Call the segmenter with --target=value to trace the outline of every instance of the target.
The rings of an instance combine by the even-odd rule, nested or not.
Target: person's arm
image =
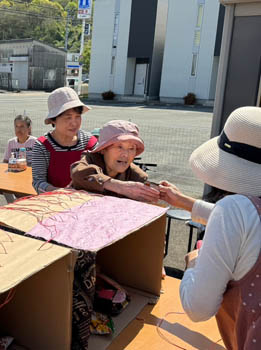
[[[104,174],[101,166],[88,163],[89,158],[94,156],[88,154],[84,152],[82,156],[81,160],[76,162],[71,165],[71,169],[72,187],[78,190],[84,190],[97,193],[104,193],[104,183],[110,179],[110,177]],[[95,159],[98,157],[94,155]]]
[[[233,279],[233,273],[237,264],[242,242],[242,238],[245,226],[239,209],[236,201],[226,198],[217,203],[211,214],[207,225],[202,247],[201,248],[194,268],[188,268],[185,272],[180,287],[180,296],[184,310],[193,321],[205,321],[216,314],[221,304],[228,282]]]
[[[128,177],[129,181],[118,179],[113,179],[103,173],[103,162],[100,160],[99,155],[92,155],[87,153],[81,160],[73,164],[71,168],[72,187],[76,189],[81,189],[92,192],[104,194],[106,189],[107,190],[132,199],[154,202],[159,199],[159,191],[151,188],[142,183],[147,180],[147,175],[139,169],[132,167],[129,171]],[[97,164],[90,164],[91,161]]]
[[[166,181],[162,181],[159,186],[160,190],[160,197],[169,204],[178,208],[186,210],[191,212],[192,220],[201,224],[206,225],[208,219],[211,212],[214,207],[214,203],[209,203],[202,200],[197,200],[194,198],[186,195],[181,192],[175,185],[170,183]]]
[[[56,189],[58,188],[56,187],[47,182],[47,175],[49,163],[49,156],[48,152],[44,146],[38,141],[36,141],[33,148],[32,155],[32,168],[33,182],[33,186],[38,194],[39,193],[40,193],[52,191]]]
[[[161,199],[165,201],[171,205],[191,212],[194,204],[196,200],[195,198],[188,196],[187,196],[180,191],[174,184],[170,183],[167,181],[162,181],[159,186]]]
[[[214,203],[210,203],[203,200],[196,200],[193,205],[191,213],[191,217],[193,221],[197,222],[203,225],[206,225],[208,221],[208,219],[215,205]]]
[[[113,179],[111,179],[103,184],[105,189],[116,193],[129,198],[132,199],[142,201],[152,202],[156,202],[159,198],[159,191],[144,184],[140,182],[128,181],[124,181]]]

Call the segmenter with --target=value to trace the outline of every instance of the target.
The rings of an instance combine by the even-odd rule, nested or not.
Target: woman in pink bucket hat
[[[252,106],[238,108],[232,112],[226,122],[220,135],[211,139],[200,146],[192,153],[189,161],[193,172],[199,179],[215,188],[216,193],[222,197],[215,205],[183,195],[175,186],[164,181],[160,187],[161,197],[171,204],[192,211],[192,219],[198,221],[207,220],[206,230],[201,249],[189,253],[186,257],[187,267],[180,286],[180,295],[183,307],[186,312],[193,321],[204,321],[215,315],[222,338],[227,350],[261,350],[261,219],[261,108]]]
[[[71,182],[70,173],[70,165],[81,158],[81,153],[85,150],[90,150],[95,146],[97,139],[90,133],[80,129],[82,114],[88,112],[90,108],[82,103],[74,90],[68,87],[63,87],[55,90],[49,95],[48,102],[48,108],[49,112],[45,120],[45,124],[54,126],[53,130],[38,138],[34,146],[33,153],[32,169],[33,177],[33,185],[38,193],[48,191],[52,191],[56,189],[65,187]]]
[[[92,151],[84,152],[81,160],[73,164],[71,169],[72,185],[75,189],[81,189],[92,192],[121,197],[127,197],[132,199],[152,202],[159,200],[159,191],[144,184],[148,177],[146,173],[133,163],[134,158],[144,151],[144,144],[139,135],[139,130],[136,124],[123,120],[114,120],[105,124],[100,130],[99,141]]]

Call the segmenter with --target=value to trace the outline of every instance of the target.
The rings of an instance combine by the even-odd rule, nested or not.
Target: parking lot
[[[196,108],[166,105],[152,105],[113,103],[108,104],[88,102],[93,109],[83,116],[82,128],[90,131],[96,127],[100,127],[104,122],[114,119],[121,119],[130,120],[138,124],[143,139],[145,143],[145,151],[142,155],[142,162],[158,164],[156,167],[149,167],[148,173],[151,180],[156,182],[165,179],[174,183],[185,192],[199,198],[202,194],[203,186],[193,175],[188,166],[188,159],[192,151],[200,144],[209,139],[212,119],[212,110],[207,108]],[[44,92],[23,92],[19,93],[0,93],[1,112],[0,125],[1,134],[0,143],[0,157],[3,157],[4,150],[8,139],[13,136],[13,119],[18,114],[26,114],[33,120],[33,135],[40,136],[51,128],[44,125],[44,118],[47,113],[47,99],[49,94]],[[179,269],[184,269],[183,257],[186,251],[188,236],[188,229],[183,222],[176,221],[172,223],[169,253],[164,262],[166,266]],[[5,199],[1,198],[2,205]]]

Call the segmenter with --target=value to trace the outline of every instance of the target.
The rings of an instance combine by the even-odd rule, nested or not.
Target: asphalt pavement
[[[119,119],[130,120],[138,124],[141,135],[145,143],[145,151],[142,155],[141,162],[155,164],[157,166],[148,166],[149,179],[156,182],[165,179],[174,183],[186,193],[200,198],[204,187],[193,175],[188,164],[188,160],[192,151],[198,146],[209,139],[212,120],[212,109],[199,106],[193,107],[177,105],[165,105],[153,102],[146,104],[107,102],[84,101],[93,109],[82,117],[82,128],[89,131],[97,127],[101,127],[108,120]],[[26,114],[33,120],[33,135],[40,136],[49,130],[50,126],[44,125],[44,119],[47,114],[47,101],[49,93],[37,91],[23,91],[19,93],[11,92],[4,92],[0,90],[0,129],[1,133],[0,144],[0,157],[3,157],[4,152],[8,139],[14,136],[13,121],[17,114]],[[181,275],[184,268],[184,256],[186,252],[189,230],[183,221],[172,220],[169,249],[169,253],[164,262],[168,272]],[[3,196],[0,200],[0,205],[5,203]]]

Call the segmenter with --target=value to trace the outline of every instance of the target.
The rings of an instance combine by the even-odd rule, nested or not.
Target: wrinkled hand
[[[122,194],[129,198],[136,200],[148,202],[156,202],[160,199],[160,194],[159,190],[156,189],[148,186],[142,183],[138,182],[126,181],[128,182],[122,182],[122,186],[121,193]]]
[[[167,181],[162,181],[159,186],[160,194],[160,199],[164,200],[165,201],[171,205],[185,210],[191,211],[195,200],[194,198],[184,195],[175,185],[170,183]]]
[[[198,255],[199,250],[197,249],[194,250],[185,255],[186,269],[189,268],[193,268],[195,265]]]
[[[180,190],[173,184],[172,184],[167,181],[161,181],[160,184],[159,188],[160,190],[160,198],[165,201],[169,203],[170,202],[174,202],[179,200],[179,198],[182,194]],[[171,203],[171,204],[176,206],[175,204]]]

